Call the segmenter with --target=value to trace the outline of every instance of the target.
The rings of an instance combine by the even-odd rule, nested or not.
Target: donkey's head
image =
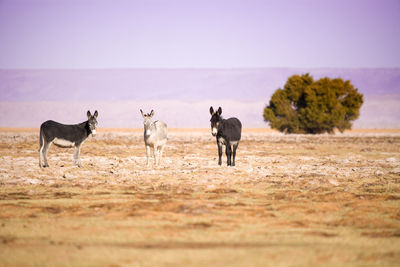
[[[154,110],[151,110],[151,112],[147,114],[143,113],[143,112],[140,108],[140,111],[144,120],[143,123],[144,125],[145,135],[148,136],[151,134],[151,130],[150,130],[152,122],[153,122]]]
[[[95,136],[96,134],[97,123],[98,111],[96,110],[92,116],[90,111],[87,111],[88,122],[89,128],[92,134],[92,136]]]
[[[218,132],[218,127],[222,118],[221,116],[222,110],[220,106],[216,113],[215,111],[214,113],[213,107],[210,107],[210,111],[211,117],[210,121],[211,123],[211,132],[213,136],[216,136]]]

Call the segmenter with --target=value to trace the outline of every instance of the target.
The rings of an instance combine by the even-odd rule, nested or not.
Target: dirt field
[[[299,135],[285,135],[267,130],[246,130],[239,146],[236,167],[227,167],[224,154],[224,167],[217,166],[217,146],[208,129],[171,130],[162,165],[155,169],[146,167],[142,130],[103,130],[94,138],[88,138],[81,150],[82,169],[72,165],[73,149],[50,148],[49,157],[50,168],[40,169],[38,165],[38,130],[1,129],[0,134],[0,266],[220,266],[398,266],[400,259],[400,131],[357,131],[344,134],[311,136]]]

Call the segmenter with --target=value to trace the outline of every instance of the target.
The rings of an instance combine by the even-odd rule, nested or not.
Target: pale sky
[[[266,1],[249,0],[245,1],[229,0],[141,0],[0,0],[0,68],[235,68],[258,67],[298,67],[303,68],[334,67],[400,67],[400,0],[287,0]]]

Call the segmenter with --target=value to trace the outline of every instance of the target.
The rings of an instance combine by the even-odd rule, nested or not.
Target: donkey
[[[221,118],[222,110],[220,106],[216,113],[214,112],[213,107],[210,107],[211,120],[210,118],[212,135],[216,137],[218,148],[218,153],[219,159],[218,164],[221,165],[222,163],[221,159],[222,157],[222,146],[224,145],[226,146],[227,166],[235,166],[236,150],[239,144],[241,137],[241,133],[242,125],[238,118],[233,118],[226,119]],[[233,148],[233,161],[231,160],[232,152],[232,146]]]
[[[57,146],[66,148],[71,147],[75,147],[74,158],[74,164],[81,168],[80,153],[80,149],[82,144],[91,133],[94,137],[96,132],[98,112],[96,110],[92,117],[90,111],[87,111],[88,120],[79,124],[69,125],[62,124],[51,120],[49,120],[41,124],[40,132],[39,167],[49,167],[47,159],[47,153],[51,144],[53,143]],[[42,154],[44,159],[44,165],[42,165]]]
[[[155,165],[159,165],[162,157],[163,151],[167,141],[167,125],[163,122],[158,120],[153,122],[154,111],[152,110],[149,114],[144,114],[140,108],[140,111],[144,120],[144,140],[146,148],[147,166],[149,166],[150,148],[153,148],[154,159]]]

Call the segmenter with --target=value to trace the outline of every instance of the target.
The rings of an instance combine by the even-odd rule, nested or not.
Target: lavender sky
[[[183,0],[80,0],[0,0],[0,68],[222,68],[257,67],[400,67],[400,0],[289,0],[271,1],[201,0],[197,1]]]

